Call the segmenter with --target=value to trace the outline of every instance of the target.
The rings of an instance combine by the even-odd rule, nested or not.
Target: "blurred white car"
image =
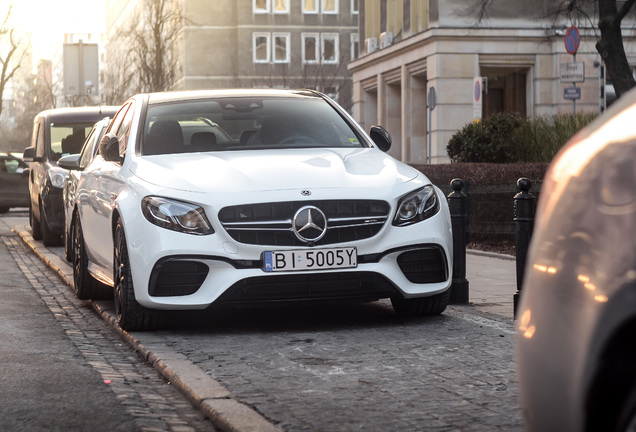
[[[636,431],[636,228],[636,93],[632,91],[622,97],[603,115],[574,137],[553,161],[542,186],[534,232],[529,252],[518,317],[517,356],[522,405],[526,429],[530,431]]]
[[[451,281],[452,257],[450,214],[444,196],[423,174],[385,154],[342,108],[321,94],[309,91],[241,90],[161,93],[137,95],[128,100],[114,117],[100,145],[100,153],[82,172],[83,179],[75,194],[73,215],[75,283],[80,289],[94,279],[114,287],[117,316],[122,329],[155,329],[162,321],[160,310],[203,309],[211,305],[314,300],[374,300],[390,297],[397,312],[408,315],[440,314],[447,306]],[[383,128],[374,127],[371,135],[387,151],[391,139]]]
[[[110,122],[110,118],[107,117],[95,123],[88,134],[85,142],[79,153],[62,156],[58,161],[58,165],[63,166],[71,165],[75,168],[70,171],[65,181],[62,194],[64,203],[64,220],[65,224],[63,233],[66,259],[72,262],[73,239],[71,228],[71,224],[76,201],[76,194],[79,184],[83,179],[83,171],[97,154],[99,148],[99,144]]]

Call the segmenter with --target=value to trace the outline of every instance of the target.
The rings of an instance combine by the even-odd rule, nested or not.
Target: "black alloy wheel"
[[[42,241],[45,246],[57,246],[61,244],[61,236],[54,233],[50,228],[46,218],[42,204],[40,204],[40,231],[42,235]]]
[[[164,326],[165,315],[159,311],[146,308],[140,305],[137,301],[135,295],[130,264],[124,230],[121,220],[118,220],[115,230],[114,247],[114,296],[115,310],[118,324],[123,329],[128,331],[145,330],[154,330]]]
[[[92,299],[107,299],[112,297],[112,289],[93,278],[88,270],[88,257],[86,252],[81,223],[78,216],[72,224],[73,252],[73,268],[74,290],[78,298],[83,300]]]
[[[40,225],[40,221],[36,218],[32,208],[32,205],[29,205],[29,222],[32,229],[32,236],[34,240],[41,240],[42,238],[42,234]]]

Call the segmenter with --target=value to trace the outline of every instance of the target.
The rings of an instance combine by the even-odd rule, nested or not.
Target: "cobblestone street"
[[[440,317],[406,320],[396,318],[389,304],[380,302],[366,305],[309,306],[297,309],[249,310],[221,312],[214,318],[191,320],[182,329],[161,333],[168,344],[188,357],[227,388],[236,398],[253,407],[272,422],[289,431],[317,430],[342,431],[364,430],[385,431],[411,430],[434,431],[522,431],[513,354],[513,326],[511,321],[499,321],[465,313],[465,308],[451,307]]]

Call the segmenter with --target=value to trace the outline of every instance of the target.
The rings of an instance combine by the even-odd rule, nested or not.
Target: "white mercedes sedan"
[[[309,301],[372,301],[389,297],[396,312],[402,315],[429,315],[442,313],[448,304],[452,277],[452,238],[450,216],[444,195],[423,174],[385,154],[392,142],[385,129],[372,126],[369,137],[343,109],[319,92],[283,90],[227,90],[139,94],[126,101],[111,122],[100,144],[99,154],[82,171],[74,199],[71,225],[76,292],[91,292],[95,282],[113,286],[118,325],[127,330],[151,330],[163,325],[165,316],[161,311],[203,309],[211,306]]]

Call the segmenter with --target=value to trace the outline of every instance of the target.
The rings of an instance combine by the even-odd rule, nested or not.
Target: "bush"
[[[448,144],[447,151],[452,162],[495,163],[538,162],[549,162],[566,142],[577,132],[593,120],[597,115],[596,113],[582,112],[575,115],[565,114],[538,117],[534,119],[523,119],[515,114],[497,114],[489,117],[478,123],[469,124],[453,135]]]
[[[448,144],[447,151],[452,162],[508,163],[516,161],[514,137],[515,130],[519,128],[523,121],[521,117],[515,114],[500,113],[491,116],[477,123],[470,123],[453,135]]]

